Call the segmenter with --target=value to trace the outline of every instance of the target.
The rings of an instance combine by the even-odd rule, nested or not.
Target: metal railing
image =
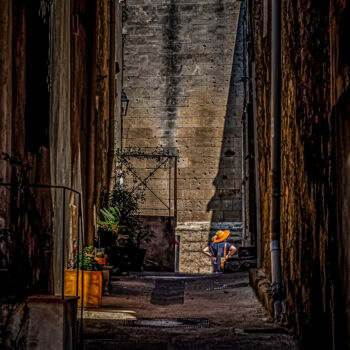
[[[66,193],[68,192],[78,196],[78,221],[77,244],[77,253],[76,270],[77,274],[76,283],[76,297],[79,298],[79,256],[82,251],[84,242],[84,228],[82,206],[82,196],[80,192],[67,186],[38,184],[25,184],[15,190],[20,191],[26,189],[41,189],[58,190],[63,191],[62,196],[61,209],[63,229],[62,228],[61,245],[61,260],[60,264],[61,269],[60,273],[61,281],[61,293],[59,297],[63,300],[65,299],[65,262],[67,261],[66,256]],[[81,277],[81,297],[80,319],[78,322],[78,329],[75,340],[76,345],[82,342],[83,326],[83,316],[84,294],[84,275],[82,272]],[[0,187],[4,187],[9,189],[13,189],[14,185],[10,183],[0,183]],[[52,206],[52,199],[50,196],[50,202],[46,204]],[[56,295],[54,285],[53,290],[53,295]],[[53,254],[51,254],[51,259],[53,259]],[[18,276],[20,279],[22,276]],[[54,248],[50,251],[52,252]]]

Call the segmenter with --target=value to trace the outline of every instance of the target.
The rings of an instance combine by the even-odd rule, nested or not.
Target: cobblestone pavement
[[[103,308],[86,314],[84,321],[84,349],[143,349],[158,349],[163,350],[184,349],[214,349],[218,350],[229,349],[282,349],[286,350],[298,348],[289,331],[274,324],[255,297],[252,290],[248,284],[248,273],[243,273],[208,275],[198,275],[152,274],[148,273],[121,278],[112,282],[111,295],[103,298]]]

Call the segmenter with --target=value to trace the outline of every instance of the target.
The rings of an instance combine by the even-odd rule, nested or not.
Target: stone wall
[[[184,0],[148,1],[128,0],[129,16],[127,23],[128,36],[125,53],[126,68],[125,90],[130,100],[129,111],[124,120],[123,148],[135,147],[150,152],[159,146],[179,153],[177,189],[178,207],[178,225],[177,234],[181,235],[181,252],[186,253],[186,262],[180,253],[180,271],[193,272],[205,272],[206,263],[198,264],[204,268],[189,265],[191,261],[203,261],[199,258],[201,249],[208,244],[212,223],[221,228],[242,222],[242,202],[241,197],[242,175],[242,118],[244,94],[243,89],[243,7],[241,1],[231,0]],[[160,197],[168,201],[169,183],[165,181],[152,188]],[[149,207],[157,207],[157,199],[150,197],[146,200]],[[160,215],[159,212],[147,212],[146,215]],[[181,227],[192,227],[182,230]],[[198,227],[205,227],[204,231]]]
[[[348,42],[348,35],[350,28],[350,6],[348,2],[344,0],[332,0],[330,7],[330,59],[331,67],[330,71],[331,77],[331,102],[333,118],[335,119],[335,130],[334,137],[336,141],[336,180],[334,184],[334,189],[336,192],[336,206],[335,206],[337,221],[337,232],[334,242],[332,253],[336,260],[333,270],[336,282],[334,295],[335,323],[334,335],[336,344],[339,348],[349,346],[350,342],[350,318],[349,314],[350,292],[350,260],[348,252],[350,244],[349,239],[350,215],[349,190],[350,192],[349,175],[349,163],[350,147],[349,143],[350,131],[349,117],[350,109],[350,54]]]
[[[349,84],[349,62],[343,38],[348,30],[345,7],[345,1],[288,1],[283,1],[282,20],[282,146],[281,228],[282,268],[286,301],[286,310],[289,321],[301,338],[305,348],[316,347],[331,349],[346,349],[349,344],[349,319],[345,311],[348,298],[348,269],[347,218],[349,214],[347,200],[348,187],[347,158],[349,154],[348,138],[348,102],[347,91]],[[269,143],[270,125],[270,38],[269,33],[270,21],[267,1],[257,0],[253,2],[252,18],[256,69],[256,91],[258,122],[262,233],[262,267],[270,275],[269,226],[269,201],[270,191],[269,168],[270,147]]]
[[[110,140],[109,126],[115,117],[121,116],[109,110],[109,99],[108,78],[110,3],[105,1],[38,0],[32,1],[21,0],[5,1],[0,3],[0,182],[12,182],[10,197],[8,188],[1,187],[0,222],[0,285],[5,287],[0,289],[0,317],[3,321],[0,342],[0,348],[17,348],[22,325],[14,318],[7,318],[9,310],[22,307],[18,302],[25,300],[28,294],[59,294],[60,290],[62,261],[68,264],[69,256],[76,242],[78,197],[70,196],[68,190],[65,202],[61,190],[19,188],[24,184],[33,184],[67,186],[81,192],[83,216],[88,224],[88,238],[84,244],[94,242],[96,218],[102,190],[108,186],[110,162],[110,156],[114,150],[114,139]],[[120,60],[121,24],[116,32],[118,56]],[[5,347],[4,338],[15,341],[12,347]],[[116,0],[117,14],[121,20],[120,5]],[[62,259],[62,247],[66,243],[65,255]],[[5,303],[10,295],[12,305]],[[66,242],[62,243],[63,231],[66,236]],[[116,91],[120,91],[119,79]],[[63,219],[63,207],[66,215]]]

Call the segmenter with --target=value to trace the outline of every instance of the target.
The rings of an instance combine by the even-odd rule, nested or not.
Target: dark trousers
[[[221,272],[221,266],[220,261],[216,260],[217,261],[212,261],[213,271],[213,273],[216,273]]]

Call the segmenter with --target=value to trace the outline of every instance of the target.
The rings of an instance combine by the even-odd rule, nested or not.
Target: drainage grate
[[[205,289],[208,290],[221,290],[228,289],[241,288],[246,287],[250,284],[246,283],[230,283],[228,284],[224,284],[216,286],[215,286],[211,288]]]
[[[284,328],[258,328],[244,329],[234,328],[233,331],[233,333],[238,334],[288,334],[288,330]]]
[[[145,319],[131,320],[124,320],[124,327],[136,327],[157,328],[209,328],[210,324],[208,319],[186,318],[177,318],[173,319],[159,318],[143,318]]]
[[[244,282],[240,283],[217,283],[207,284],[206,286],[200,285],[194,286],[188,289],[195,290],[204,290],[208,291],[219,290],[231,289],[248,287],[250,285],[247,283]]]

